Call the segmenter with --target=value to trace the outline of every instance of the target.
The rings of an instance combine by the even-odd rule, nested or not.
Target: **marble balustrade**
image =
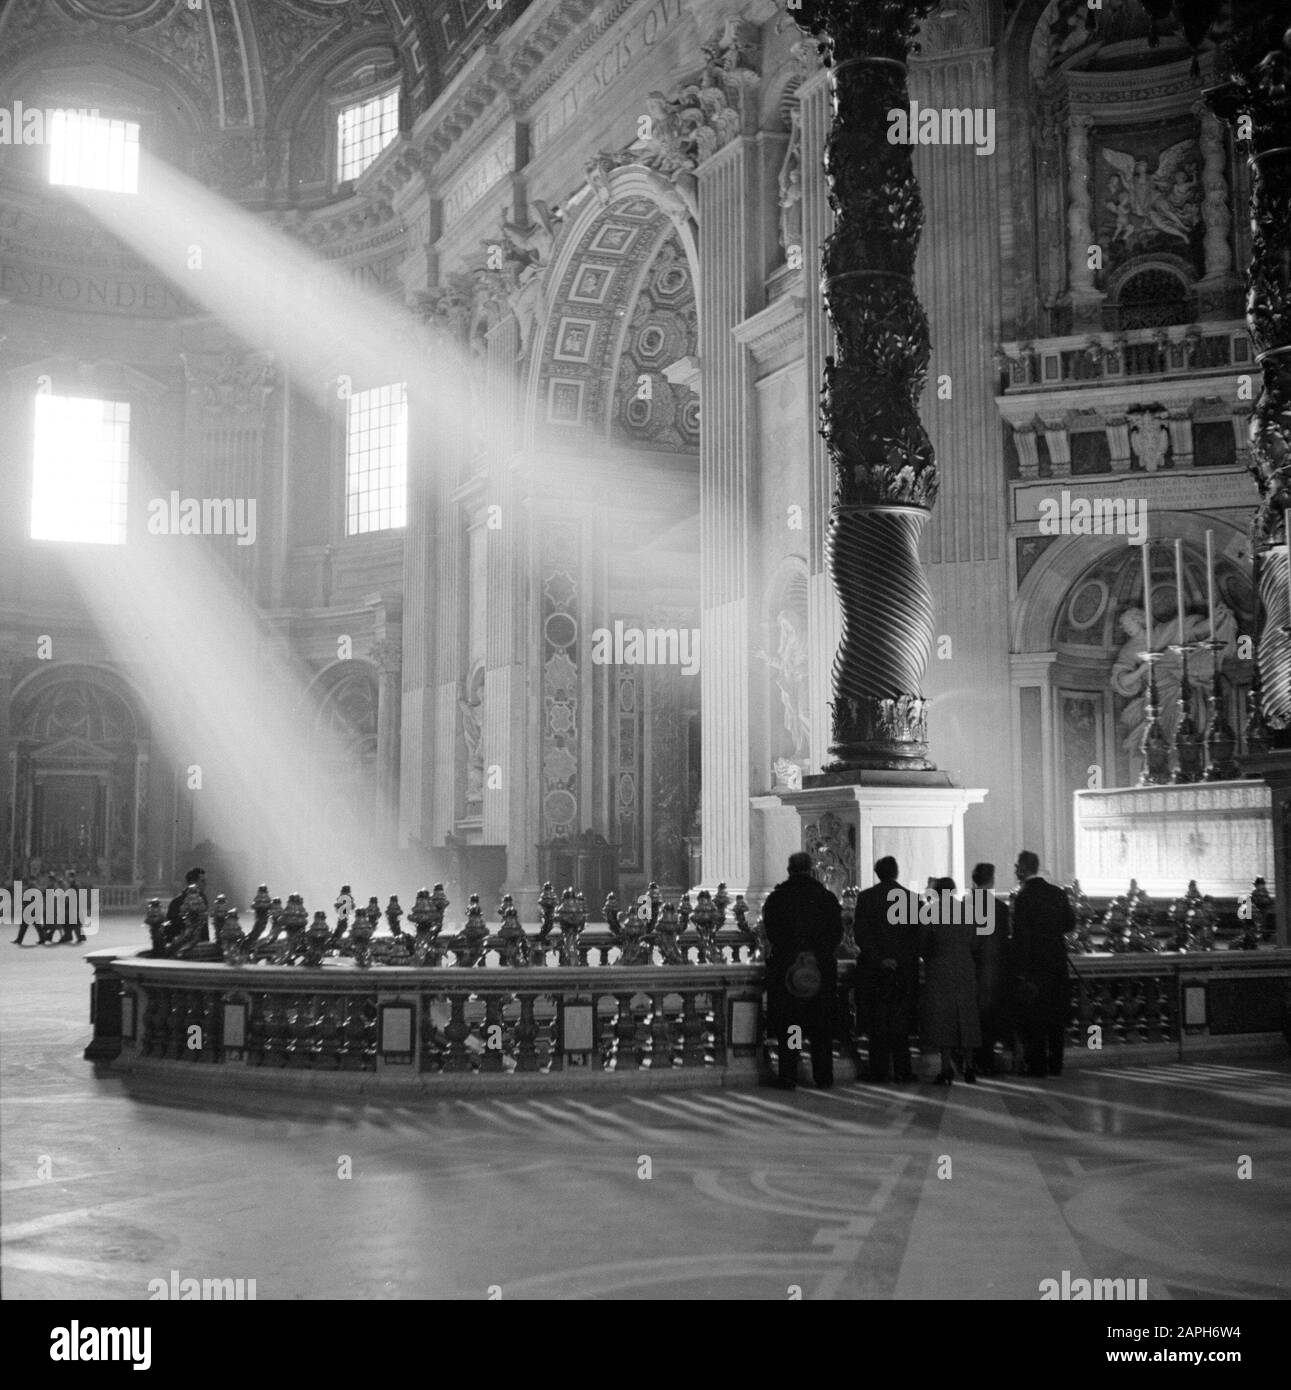
[[[87,957],[96,972],[91,1000],[94,1037],[84,1055],[116,1072],[202,1086],[218,1075],[228,1087],[339,1086],[411,1085],[426,1090],[518,1085],[518,1074],[531,1074],[535,1084],[646,1085],[752,1084],[773,1041],[764,1037],[763,963],[750,961],[702,965],[462,969],[407,966],[369,971],[165,960],[98,950]],[[1228,1049],[1281,1047],[1291,1001],[1291,951],[1076,957],[1071,963],[1068,1034],[1072,1064],[1114,1063],[1135,1056],[1168,1060]],[[854,962],[840,959],[836,1034],[842,1081],[850,1080],[848,1059],[861,1071],[866,1040],[857,1030],[853,999]]]

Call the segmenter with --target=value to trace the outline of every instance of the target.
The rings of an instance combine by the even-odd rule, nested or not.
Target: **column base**
[[[968,807],[984,800],[988,790],[956,787],[945,772],[884,772],[868,771],[830,772],[806,780],[803,790],[777,793],[780,803],[798,814],[799,847],[808,851],[818,863],[818,874],[837,895],[848,885],[869,886],[875,860],[890,855],[899,861],[902,882],[921,888],[929,877],[951,876],[962,891],[966,885],[962,820]],[[784,876],[784,867],[768,865],[763,869],[773,883]]]

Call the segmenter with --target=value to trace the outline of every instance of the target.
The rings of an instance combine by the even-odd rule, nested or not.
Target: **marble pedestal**
[[[1275,861],[1268,788],[1255,779],[1085,791],[1074,793],[1075,873],[1085,893],[1100,897],[1124,894],[1132,876],[1152,898],[1168,901],[1182,895],[1193,878],[1201,891],[1217,897],[1238,898],[1250,891],[1255,875],[1265,876],[1270,890],[1285,880],[1281,860]],[[1285,772],[1291,784],[1291,761]]]
[[[850,885],[870,886],[875,860],[891,854],[899,861],[901,882],[922,889],[928,877],[952,876],[961,891],[967,884],[962,820],[968,807],[984,800],[987,790],[954,787],[944,773],[851,773],[852,781],[826,775],[800,790],[784,790],[751,799],[756,822],[761,829],[753,844],[762,861],[754,860],[754,875],[761,871],[762,882],[750,882],[751,891],[762,891],[784,879],[788,854],[804,848],[826,866],[822,876],[835,894]]]

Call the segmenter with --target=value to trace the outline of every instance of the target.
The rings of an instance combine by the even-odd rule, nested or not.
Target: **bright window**
[[[397,383],[352,394],[348,403],[346,487],[346,534],[351,535],[404,526],[406,521],[407,410],[405,383]]]
[[[338,137],[337,141],[338,181],[343,183],[357,178],[398,134],[399,89],[395,87],[386,92],[345,108],[338,113]]]
[[[50,148],[49,180],[51,184],[72,186],[101,191],[134,193],[138,191],[139,153],[139,126],[137,122],[105,118],[91,112],[58,109],[51,113],[47,126],[47,137]]]
[[[126,542],[126,505],[129,447],[130,405],[125,402],[38,393],[35,398],[35,422],[31,538],[43,540],[122,544]]]

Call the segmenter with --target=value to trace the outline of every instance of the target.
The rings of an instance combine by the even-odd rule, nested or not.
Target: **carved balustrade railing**
[[[425,967],[369,972],[330,967],[307,971],[272,964],[252,971],[218,962],[157,960],[94,952],[96,976],[92,1011],[97,1037],[86,1054],[98,1061],[119,1054],[128,1063],[222,1064],[263,1071],[403,1072],[431,1077],[561,1073],[722,1072],[734,1066],[754,1070],[760,1045],[761,979],[758,965],[597,968],[562,965],[539,971],[508,967],[479,971]]]
[[[750,1082],[775,1051],[764,1031],[764,964],[463,969],[425,967],[364,971],[342,964],[313,969],[270,965],[249,969],[213,962],[162,960],[98,950],[87,957],[95,970],[91,1015],[96,1033],[85,1055],[124,1070],[191,1074],[194,1065],[220,1071],[233,1084],[255,1072],[265,1084],[290,1084],[290,1073],[351,1073],[437,1086],[522,1076],[657,1084],[661,1072],[682,1085],[742,1077]],[[1108,1062],[1142,1048],[1155,1057],[1182,1057],[1217,1040],[1264,1042],[1291,1024],[1291,951],[1073,957],[1069,962],[1068,1035],[1073,1058]],[[854,961],[841,959],[836,1004],[836,1054],[861,1069],[868,1046],[854,1009]]]
[[[1254,355],[1244,322],[1237,321],[1155,329],[1143,328],[1052,337],[1028,342],[1014,341],[1001,344],[995,351],[1003,395],[1017,395],[1098,384],[1114,384],[1151,377],[1190,376],[1202,373],[1224,373],[1253,368]]]

